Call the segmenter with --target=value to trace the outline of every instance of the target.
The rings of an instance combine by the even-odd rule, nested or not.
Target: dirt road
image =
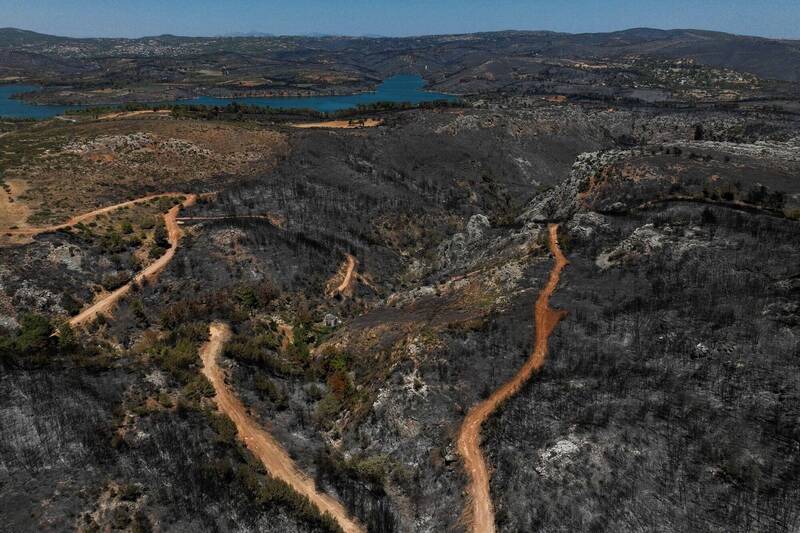
[[[34,236],[43,233],[56,231],[74,226],[81,222],[112,211],[142,203],[159,198],[179,197],[188,196],[184,193],[169,192],[165,193],[155,194],[108,206],[72,217],[65,223],[55,225],[40,227],[27,227],[9,230],[4,230],[4,232],[10,235],[17,235]]]
[[[328,291],[328,297],[334,297],[337,293],[347,297],[351,297],[353,293],[353,288],[352,286],[354,277],[354,273],[358,263],[357,259],[352,254],[347,254],[346,259],[346,263],[344,267],[344,275],[341,283],[336,287]]]
[[[169,115],[171,111],[166,109],[164,110],[143,110],[127,112],[115,112],[100,116],[98,120],[109,120],[123,118],[139,117],[148,115],[165,116]]]
[[[339,501],[329,495],[317,491],[314,481],[298,470],[295,464],[281,445],[248,414],[246,408],[227,386],[223,372],[217,360],[231,334],[229,327],[221,323],[212,323],[210,327],[210,340],[201,348],[200,353],[203,364],[203,373],[215,388],[217,405],[235,424],[240,438],[256,457],[260,459],[271,475],[284,481],[299,493],[307,497],[321,512],[330,514],[345,532],[350,533],[366,531],[361,525],[349,516],[347,511]]]
[[[353,273],[357,265],[357,261],[354,256],[348,254],[346,260],[347,260],[347,264],[345,276],[342,282],[336,289],[336,291],[342,293],[348,290],[351,285],[353,277]]]
[[[383,119],[378,119],[366,118],[368,119],[350,120],[339,120],[319,122],[309,123],[297,123],[291,124],[292,127],[302,129],[328,128],[337,129],[356,129],[377,127],[383,124]]]
[[[113,291],[91,306],[69,320],[69,324],[74,327],[81,326],[93,322],[99,313],[107,313],[112,310],[123,297],[129,293],[134,284],[138,284],[144,281],[152,281],[163,271],[175,255],[182,232],[177,221],[177,215],[182,208],[191,206],[197,201],[197,195],[188,195],[185,201],[181,204],[173,206],[164,216],[164,220],[167,231],[170,248],[160,257],[135,276],[132,281]],[[126,203],[129,205],[146,200],[140,198]],[[77,219],[82,219],[87,215],[80,215]],[[118,204],[116,208],[120,207],[126,204]],[[111,208],[103,208],[107,211]],[[166,195],[155,195],[157,197]]]
[[[495,529],[494,511],[489,489],[489,472],[480,448],[480,436],[481,426],[500,405],[519,391],[519,390],[544,363],[547,351],[548,339],[553,330],[566,313],[549,308],[549,299],[558,284],[561,272],[568,262],[559,247],[557,238],[558,224],[551,224],[549,228],[549,248],[555,259],[547,284],[540,292],[535,305],[535,345],[530,357],[515,375],[492,394],[488,399],[473,406],[464,420],[459,436],[457,446],[470,480],[468,488],[468,503],[464,515],[467,521],[471,523],[471,531],[478,533],[494,533]]]

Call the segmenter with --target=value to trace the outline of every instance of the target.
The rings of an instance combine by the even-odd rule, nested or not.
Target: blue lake
[[[310,109],[321,112],[332,112],[380,102],[408,103],[413,104],[442,100],[453,101],[457,98],[447,94],[423,91],[424,81],[421,77],[413,75],[398,75],[387,79],[378,86],[375,92],[336,96],[250,98],[227,99],[206,96],[169,102],[158,102],[162,104],[170,104],[224,106],[236,102],[243,104],[274,108],[293,109]],[[34,91],[40,87],[27,85],[0,85],[0,117],[11,118],[25,118],[42,119],[59,115],[68,110],[79,109],[85,106],[34,105],[11,97],[15,94]]]
[[[27,118],[40,119],[49,118],[61,114],[68,109],[79,108],[79,106],[60,106],[50,105],[42,106],[29,104],[19,99],[12,98],[13,95],[26,92],[31,92],[40,88],[36,86],[24,85],[0,85],[0,117],[7,118]]]

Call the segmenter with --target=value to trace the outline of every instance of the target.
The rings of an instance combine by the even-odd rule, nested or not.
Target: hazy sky
[[[483,31],[506,29],[542,29],[570,32],[588,32],[607,31],[643,26],[661,28],[697,28],[774,37],[800,38],[800,0],[427,0],[292,0],[288,1],[248,0],[0,0],[0,26],[12,26],[46,33],[71,36],[121,36],[132,37],[169,33],[183,35],[214,35],[254,31],[282,34],[322,33],[355,35],[376,34],[392,36]]]

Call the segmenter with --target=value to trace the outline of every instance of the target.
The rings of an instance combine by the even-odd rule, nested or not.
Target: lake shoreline
[[[64,104],[41,104],[23,96],[40,90],[42,86],[19,84],[0,84],[0,118],[30,118],[39,119],[50,118],[74,110],[89,109],[97,107],[123,107],[130,104],[143,106],[174,105],[224,107],[233,103],[243,105],[288,110],[309,110],[325,113],[354,109],[360,106],[386,102],[402,104],[417,104],[436,101],[455,101],[459,96],[425,90],[426,81],[418,75],[398,75],[388,78],[370,90],[339,94],[320,94],[309,91],[307,96],[293,96],[289,95],[273,96],[217,96],[203,95],[185,96],[187,92],[175,91],[170,94],[161,94],[150,101],[141,101],[133,100],[125,102],[62,105]]]

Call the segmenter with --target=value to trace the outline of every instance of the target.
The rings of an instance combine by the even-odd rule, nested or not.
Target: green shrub
[[[105,276],[101,280],[101,284],[105,290],[112,291],[124,285],[130,280],[130,276],[124,272],[118,272],[114,274],[109,274]]]
[[[64,322],[58,329],[58,348],[61,353],[73,353],[78,349],[79,345],[77,336],[75,332],[68,322]]]
[[[311,383],[304,388],[305,392],[308,397],[311,401],[317,401],[321,399],[324,395],[324,391],[322,387],[315,383]]]
[[[241,305],[251,309],[255,309],[258,305],[259,301],[256,292],[254,288],[249,286],[243,286],[235,289],[235,296]]]
[[[155,229],[153,238],[156,245],[163,248],[168,248],[170,245],[168,238],[168,233],[162,221],[161,223],[156,226]]]
[[[129,235],[133,233],[133,226],[130,221],[124,221],[121,226],[121,232],[126,235]]]
[[[70,316],[75,316],[81,311],[82,307],[81,303],[72,295],[69,293],[65,293],[62,295],[61,304],[62,306],[67,312]]]
[[[22,316],[20,320],[20,328],[15,341],[15,349],[22,355],[34,355],[43,353],[52,347],[53,341],[52,336],[53,332],[53,328],[49,320],[43,316],[29,313]]]
[[[157,219],[154,217],[147,217],[142,220],[138,224],[142,229],[146,230],[153,229],[156,225]]]
[[[282,376],[294,376],[301,374],[301,369],[294,364],[279,357],[276,352],[279,345],[276,335],[270,331],[253,337],[236,338],[227,344],[225,348],[225,356],[248,364],[254,365]]]
[[[285,410],[288,406],[288,398],[285,392],[275,385],[275,383],[265,375],[261,373],[257,373],[254,378],[256,389],[261,397],[269,400],[280,410]]]
[[[380,487],[384,485],[391,471],[397,469],[398,465],[387,456],[382,454],[369,456],[365,455],[355,456],[349,459],[336,450],[329,449],[320,453],[316,461],[321,474],[336,481],[350,480],[354,479]]]
[[[152,243],[149,248],[148,253],[148,258],[155,260],[159,258],[165,254],[167,250],[166,248],[154,243]]]
[[[161,367],[168,371],[179,381],[185,385],[198,378],[198,374],[193,368],[199,360],[197,351],[199,343],[207,338],[207,333],[200,335],[195,324],[186,324],[151,346],[148,350]]]
[[[191,378],[183,388],[182,391],[183,396],[189,401],[196,402],[203,398],[210,398],[214,396],[215,392],[213,386],[206,377],[200,374],[198,374]]]
[[[209,413],[210,424],[216,434],[216,441],[229,446],[235,446],[236,444],[237,430],[235,425],[227,415],[214,413]]]
[[[143,303],[140,298],[136,298],[131,300],[130,304],[130,308],[136,320],[147,325],[148,321],[147,316],[145,312]]]
[[[100,243],[104,253],[108,254],[119,253],[125,251],[129,248],[129,244],[119,233],[112,231],[103,236]]]
[[[317,403],[314,414],[314,418],[319,426],[325,429],[329,429],[342,409],[342,404],[340,400],[336,395],[330,393],[326,395]]]
[[[165,392],[160,392],[158,396],[158,401],[161,406],[167,409],[173,407],[174,404],[170,395]]]

